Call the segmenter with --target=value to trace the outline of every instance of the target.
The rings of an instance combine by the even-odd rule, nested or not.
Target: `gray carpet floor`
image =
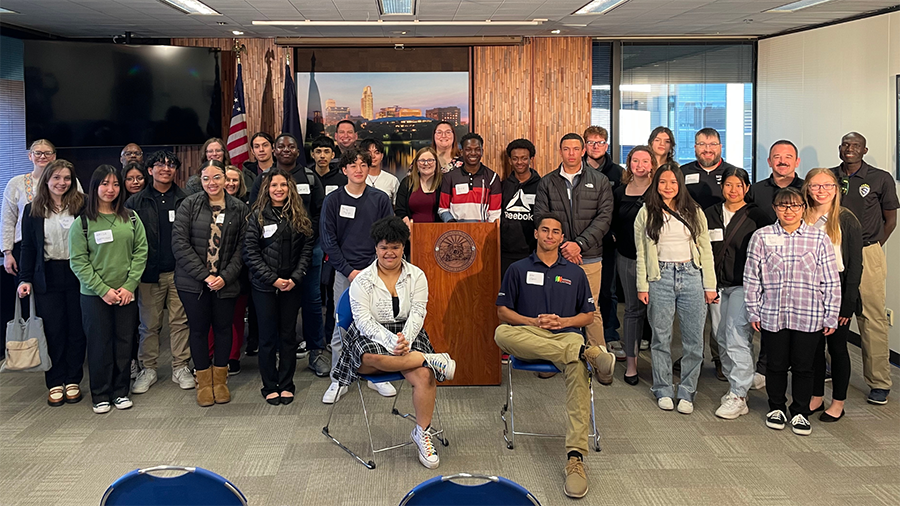
[[[414,446],[379,454],[376,470],[367,470],[322,435],[329,408],[320,402],[329,380],[317,378],[298,361],[296,402],[288,406],[270,406],[262,400],[256,359],[245,357],[241,374],[229,378],[233,402],[202,409],[195,404],[195,391],[182,391],[170,380],[171,366],[160,365],[160,381],[145,394],[132,396],[134,408],[102,415],[92,414],[89,400],[56,408],[48,407],[42,374],[0,374],[0,505],[96,505],[110,482],[132,469],[165,464],[203,467],[225,476],[241,489],[252,505],[397,505],[409,489],[432,476],[466,472],[502,475],[525,486],[545,505],[569,504],[563,492],[564,445],[562,439],[518,438],[515,450],[505,448],[499,411],[505,397],[505,384],[497,387],[440,387],[437,397],[451,446],[438,448],[442,464],[434,472],[418,464]],[[642,352],[639,386],[623,383],[624,365],[618,365],[613,386],[595,388],[602,452],[586,456],[590,490],[583,505],[688,505],[895,506],[900,504],[900,399],[896,392],[887,406],[866,405],[867,387],[862,379],[859,350],[851,345],[853,377],[843,420],[826,425],[814,417],[811,437],[767,429],[763,419],[767,407],[764,391],[750,392],[750,414],[731,422],[713,416],[727,384],[716,380],[711,362],[705,362],[692,416],[660,411],[650,393],[649,352]],[[564,433],[562,377],[542,381],[525,372],[514,372],[519,430]],[[376,445],[408,439],[412,424],[389,414],[391,402],[362,387],[372,418]],[[362,452],[367,437],[355,386],[338,404],[331,431]],[[399,408],[411,410],[408,386],[401,391]],[[900,375],[894,367],[894,383],[900,386]],[[87,395],[87,376],[81,385]]]

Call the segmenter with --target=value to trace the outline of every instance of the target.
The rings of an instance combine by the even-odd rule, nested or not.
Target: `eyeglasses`
[[[205,176],[201,177],[202,182],[206,183],[210,181],[211,180],[218,183],[222,181],[223,177],[221,174],[218,174],[211,177]]]
[[[124,180],[128,183],[133,183],[137,182],[139,183],[144,181],[144,177],[142,176],[136,176],[132,177],[128,177]]]
[[[607,141],[587,141],[585,144],[592,147],[597,146],[604,146],[608,144]]]
[[[705,147],[715,148],[721,146],[721,143],[716,142],[712,143],[709,143],[702,142],[698,143],[695,143],[695,146],[701,148],[707,148]]]
[[[33,154],[35,158],[48,158],[56,154],[52,151],[32,151],[32,155]]]
[[[779,204],[775,206],[775,207],[782,211],[800,211],[807,206],[804,204]]]
[[[176,164],[173,162],[158,162],[153,165],[153,169],[157,169],[168,168],[172,169],[176,168]]]
[[[821,189],[827,190],[831,190],[835,189],[837,185],[834,183],[828,183],[824,184],[811,184],[809,185],[809,189],[813,191],[818,191]]]
[[[426,165],[431,165],[436,163],[436,159],[421,159],[417,160],[418,165],[419,164]]]
[[[222,149],[207,149],[206,152],[208,154],[219,154],[224,153],[224,150]]]
[[[452,136],[454,132],[450,131],[436,131],[435,134],[435,136],[442,136],[440,137],[448,136]]]
[[[127,157],[138,157],[142,155],[142,151],[126,151],[122,153],[124,154],[123,155]]]

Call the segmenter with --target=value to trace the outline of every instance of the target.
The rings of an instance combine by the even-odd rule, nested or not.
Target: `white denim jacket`
[[[350,286],[350,301],[354,322],[360,334],[383,346],[392,353],[398,342],[397,335],[387,330],[382,324],[405,321],[402,331],[408,343],[412,343],[422,328],[427,311],[428,293],[427,278],[422,270],[404,260],[402,261],[401,274],[395,287],[400,303],[400,309],[396,319],[393,314],[392,297],[385,284],[378,275],[377,260],[357,274]]]

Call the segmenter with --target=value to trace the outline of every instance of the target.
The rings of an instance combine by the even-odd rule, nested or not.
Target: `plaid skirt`
[[[362,356],[367,353],[390,356],[393,354],[383,346],[360,334],[354,322],[343,336],[342,352],[333,375],[341,386],[348,386],[359,378],[358,370],[362,364]],[[410,351],[418,351],[422,353],[435,353],[426,332],[423,327],[411,344]],[[402,332],[405,322],[382,323],[387,330],[393,333]]]

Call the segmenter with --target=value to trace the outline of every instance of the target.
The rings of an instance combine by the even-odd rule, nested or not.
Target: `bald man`
[[[122,150],[120,156],[120,161],[123,168],[126,165],[131,162],[137,162],[143,164],[143,152],[139,145],[132,143],[128,143]]]

